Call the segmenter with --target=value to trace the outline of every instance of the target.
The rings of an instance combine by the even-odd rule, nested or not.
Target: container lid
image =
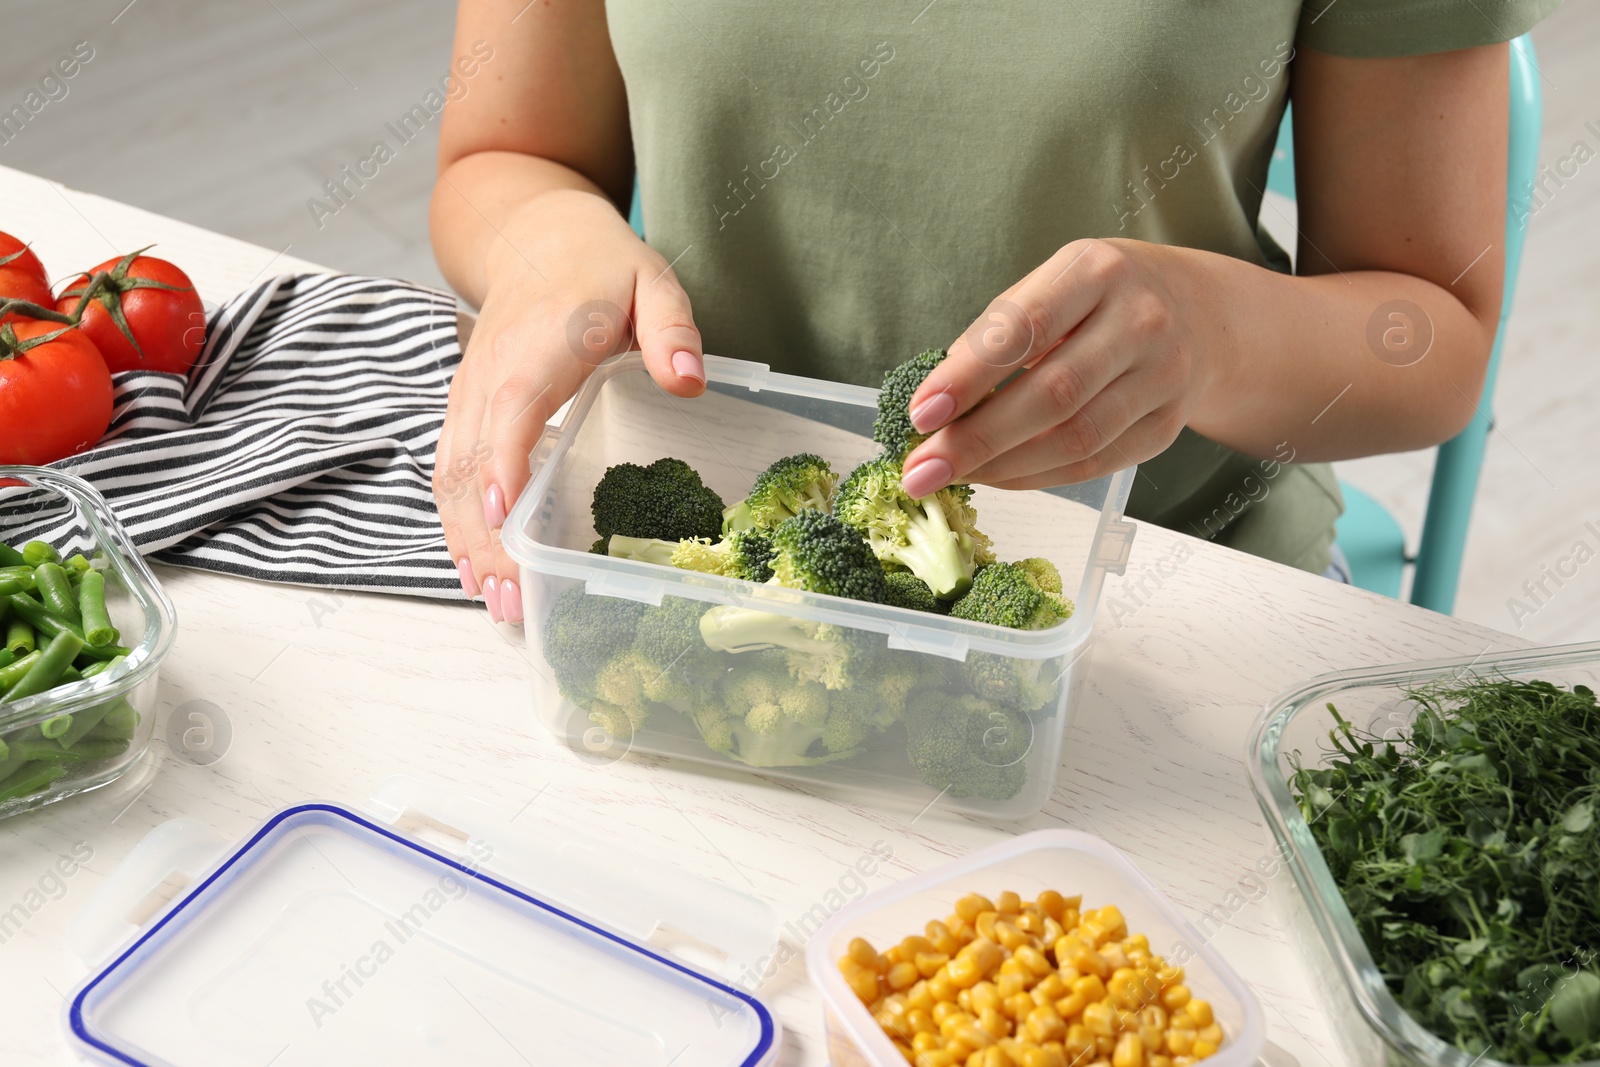
[[[429,812],[407,806],[384,817],[321,802],[281,810],[190,882],[197,839],[193,819],[157,830],[151,848],[179,858],[172,863],[137,853],[106,882],[115,892],[93,902],[73,941],[82,952],[121,921],[139,932],[76,989],[66,1004],[66,1024],[78,1049],[97,1062],[145,1067],[295,1067],[360,1063],[522,1065],[537,1063],[757,1067],[774,1059],[780,1027],[761,1002],[684,959],[687,944],[732,971],[771,910],[750,898],[732,901],[722,916],[735,934],[724,946],[696,933],[693,916],[675,926],[658,919],[643,937],[585,914],[586,896],[542,897],[499,874],[501,867],[569,857],[560,877],[592,882],[596,867],[565,841],[518,850],[506,837],[465,833]],[[172,901],[154,911],[125,895],[137,883]],[[682,899],[687,876],[648,876]],[[421,830],[464,846],[453,851],[417,840]],[[717,908],[718,889],[705,882],[699,906]],[[606,879],[600,878],[593,899],[605,902]],[[625,896],[612,881],[612,903]]]

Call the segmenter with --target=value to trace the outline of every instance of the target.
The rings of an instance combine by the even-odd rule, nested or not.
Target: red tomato
[[[111,377],[97,349],[79,329],[32,319],[16,319],[0,328],[0,464],[44,465],[85,450],[99,441],[109,425],[113,410]],[[58,337],[28,346],[30,341],[64,329]]]
[[[165,260],[133,253],[116,260],[109,260],[73,281],[56,303],[57,310],[70,314],[76,311],[93,278],[105,273],[101,289],[82,311],[80,327],[100,352],[111,373],[140,369],[186,374],[203,350],[206,321],[202,303],[185,272]]]
[[[23,242],[8,234],[0,232],[0,300],[21,299],[49,309],[54,307],[54,301],[44,269],[37,257]],[[0,315],[0,324],[13,320],[16,314]]]

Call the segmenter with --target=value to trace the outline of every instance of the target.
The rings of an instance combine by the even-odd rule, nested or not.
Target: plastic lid
[[[360,1063],[514,1065],[565,1063],[720,1067],[768,1064],[774,1059],[780,1027],[761,1002],[677,957],[510,883],[491,870],[497,856],[489,838],[471,835],[459,855],[448,854],[369,817],[331,804],[311,803],[280,811],[191,884],[176,869],[150,888],[174,898],[147,926],[137,904],[127,920],[140,933],[78,987],[66,1005],[67,1024],[78,1049],[97,1062],[155,1067],[295,1067]],[[449,831],[438,819],[405,809],[414,824]],[[163,867],[143,862],[147,874]]]

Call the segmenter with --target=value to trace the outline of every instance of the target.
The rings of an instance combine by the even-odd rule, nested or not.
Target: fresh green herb
[[[1291,787],[1372,956],[1398,1003],[1428,1029],[1466,1053],[1518,1064],[1576,1063],[1600,1058],[1600,767],[1600,707],[1588,687],[1561,688],[1546,681],[1476,678],[1410,691],[1417,717],[1399,737],[1387,738],[1356,729],[1331,704],[1333,750],[1322,767],[1305,767],[1293,756]]]

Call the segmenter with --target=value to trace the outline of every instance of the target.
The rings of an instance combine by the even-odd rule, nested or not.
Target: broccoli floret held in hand
[[[595,532],[603,538],[615,535],[676,541],[697,537],[714,538],[721,534],[723,502],[716,493],[704,485],[698,473],[682,460],[666,456],[645,467],[626,462],[609,468],[595,488],[592,507]]]
[[[880,390],[873,437],[891,459],[900,460],[927,437],[912,428],[909,411],[911,398],[932,370],[947,357],[946,350],[928,350],[896,366],[885,375]]]
[[[905,568],[927,584],[937,598],[949,600],[961,595],[971,586],[976,568],[993,559],[991,540],[975,527],[976,514],[970,503],[971,486],[952,485],[920,500],[906,494],[901,479],[900,460],[889,455],[869,461],[854,470],[840,487],[835,504],[837,516],[863,533],[876,557],[886,565]]]
[[[772,464],[758,476],[746,498],[723,513],[723,529],[727,532],[752,528],[769,530],[805,510],[830,511],[838,479],[827,461],[814,454],[803,453],[782,458]]]
[[[1033,741],[1032,723],[1025,716],[1006,711],[969,694],[955,697],[918,693],[911,699],[903,719],[907,733],[907,756],[920,779],[931,788],[946,790],[951,797],[973,796],[1001,801],[1016,796],[1027,779],[1025,761]]]

